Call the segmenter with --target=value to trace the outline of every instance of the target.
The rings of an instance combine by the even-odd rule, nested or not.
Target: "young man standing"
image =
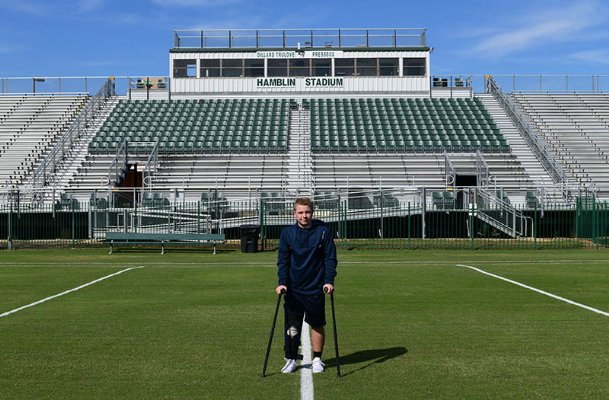
[[[330,230],[322,221],[313,220],[314,205],[310,198],[299,198],[295,201],[293,213],[296,223],[283,229],[280,237],[278,257],[278,285],[275,293],[285,292],[284,308],[285,312],[285,353],[286,363],[281,372],[290,373],[295,372],[303,320],[312,327],[311,337],[313,356],[312,369],[314,373],[323,372],[325,366],[321,360],[325,339],[325,302],[324,291],[329,294],[333,292],[337,266],[336,249]]]

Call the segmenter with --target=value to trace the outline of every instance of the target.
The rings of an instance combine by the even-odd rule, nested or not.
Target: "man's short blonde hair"
[[[293,209],[295,210],[298,205],[311,207],[310,208],[312,213],[314,210],[314,204],[313,200],[307,197],[300,197],[302,198],[297,198],[294,203]]]

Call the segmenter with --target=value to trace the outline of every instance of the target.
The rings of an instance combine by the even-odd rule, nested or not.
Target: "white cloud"
[[[0,7],[11,10],[24,13],[38,15],[44,15],[47,10],[46,4],[38,2],[27,0],[0,0]]]
[[[5,43],[0,43],[0,54],[7,54],[22,53],[27,51],[30,50],[28,46],[21,42],[19,42],[14,44],[7,42],[3,42]]]
[[[243,0],[150,0],[154,3],[160,6],[167,7],[192,7],[215,6],[223,6],[238,3]]]
[[[113,23],[120,25],[137,25],[143,21],[150,20],[146,17],[141,15],[129,13],[122,13],[108,19]]]
[[[103,6],[104,2],[104,0],[80,0],[77,5],[77,9],[79,13],[86,13],[91,12],[97,10]]]
[[[524,10],[527,15],[522,22],[513,21],[512,26],[503,27],[496,32],[485,36],[474,47],[475,52],[484,56],[496,58],[534,48],[540,48],[549,44],[583,41],[589,34],[589,30],[600,25],[607,20],[608,16],[603,5],[595,0],[588,0],[576,3],[570,6],[541,11],[533,10]]]
[[[0,54],[7,54],[12,53],[16,50],[10,46],[2,45],[0,45]]]
[[[115,66],[117,62],[112,61],[108,61],[104,60],[100,61],[95,61],[91,60],[93,61],[86,61],[79,63],[80,66],[85,67],[106,67]]]
[[[595,50],[587,50],[578,52],[571,54],[568,58],[575,61],[587,63],[591,64],[604,65],[609,65],[609,49],[597,49]]]

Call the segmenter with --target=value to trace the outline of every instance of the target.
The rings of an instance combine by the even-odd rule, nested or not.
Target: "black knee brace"
[[[285,357],[289,359],[298,359],[298,349],[300,344],[301,334],[302,327],[304,314],[290,315],[286,314],[285,318],[284,331],[285,344],[284,349],[285,353]]]

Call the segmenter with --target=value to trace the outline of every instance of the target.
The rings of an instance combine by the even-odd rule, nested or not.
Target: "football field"
[[[327,306],[326,373],[313,375],[312,383],[301,380],[301,370],[291,375],[281,374],[283,317],[280,313],[265,379],[260,376],[276,301],[276,252],[261,253],[173,251],[163,255],[153,251],[108,253],[105,249],[0,252],[0,399],[299,399],[304,397],[319,399],[546,399],[609,398],[609,252],[601,250],[557,251],[340,251],[335,300],[342,378],[337,378],[329,300]]]

